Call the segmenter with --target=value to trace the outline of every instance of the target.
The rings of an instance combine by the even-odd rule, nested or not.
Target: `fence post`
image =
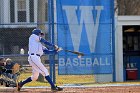
[[[116,80],[116,73],[115,60],[115,26],[114,28],[115,24],[114,17],[115,19],[114,12],[114,0],[111,0],[111,5],[112,11],[111,12],[112,16],[111,14],[112,18],[112,49],[113,59],[112,57],[113,61],[113,82],[117,81]]]
[[[54,45],[54,37],[55,39],[54,34],[54,4],[53,0],[48,0],[48,16],[49,28],[49,32],[51,44],[52,42]],[[51,55],[49,56],[50,66],[50,76],[54,83],[56,83],[55,80],[55,59],[54,61],[55,55]]]

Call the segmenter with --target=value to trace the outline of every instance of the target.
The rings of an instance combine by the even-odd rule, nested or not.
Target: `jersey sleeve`
[[[55,50],[50,50],[46,48],[47,49],[45,49],[42,51],[46,54],[56,54],[58,52]]]
[[[44,46],[42,46],[42,48],[43,50],[48,49]]]
[[[53,46],[54,48],[54,44],[53,44],[42,38],[41,37],[40,42],[41,42],[45,44],[46,45]]]
[[[42,38],[36,35],[34,35],[34,37],[35,41],[40,42],[41,39]]]

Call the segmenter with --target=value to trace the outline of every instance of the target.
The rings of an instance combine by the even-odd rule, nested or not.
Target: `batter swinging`
[[[26,80],[19,82],[17,87],[19,92],[20,90],[24,84],[28,83],[32,81],[36,81],[38,79],[39,73],[41,73],[49,83],[51,86],[51,90],[54,91],[61,91],[64,89],[56,86],[55,86],[50,77],[48,71],[45,66],[41,63],[41,59],[39,58],[44,54],[42,53],[49,54],[51,53],[54,54],[60,51],[58,46],[50,43],[44,39],[42,37],[43,33],[40,31],[42,30],[36,29],[35,28],[32,32],[32,34],[29,38],[29,48],[28,55],[29,53],[28,59],[29,63],[32,67],[32,76],[27,78]],[[43,43],[48,46],[54,47],[56,49],[54,50],[50,50],[46,48],[46,47],[41,44]]]

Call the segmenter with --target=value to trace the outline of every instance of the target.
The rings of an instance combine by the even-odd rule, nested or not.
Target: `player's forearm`
[[[46,49],[42,51],[46,54],[56,54],[58,52],[55,50],[48,50]]]
[[[53,46],[54,48],[54,44],[53,44],[42,38],[41,38],[40,42],[44,43],[46,45]]]

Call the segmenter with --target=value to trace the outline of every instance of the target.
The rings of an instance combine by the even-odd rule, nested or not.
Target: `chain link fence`
[[[27,78],[30,76],[31,76],[32,71],[30,66],[28,62],[28,39],[31,34],[33,29],[38,28],[42,29],[45,34],[45,38],[49,41],[50,35],[48,30],[49,28],[49,23],[47,23],[49,18],[48,17],[48,0],[38,0],[38,2],[35,0],[7,0],[7,3],[5,0],[1,0],[1,5],[0,3],[1,10],[0,19],[1,17],[0,24],[0,57],[9,58],[13,59],[11,60],[18,63],[24,68],[24,72],[22,73],[21,74],[19,80],[22,80]],[[56,84],[60,85],[71,84],[78,84],[91,83],[95,82],[93,76],[94,75],[58,75],[58,55],[55,55],[55,67],[56,65],[55,71],[56,73],[55,74]],[[49,56],[47,55],[43,55],[41,58],[43,63],[49,71],[50,67],[49,66]],[[46,86],[48,83],[44,82],[46,83],[40,82],[43,80],[27,84],[26,86],[34,86],[38,85],[42,86]],[[57,44],[57,39],[56,24],[55,27],[55,36],[54,34],[55,40],[55,44]],[[7,8],[7,12],[3,10],[5,9],[8,4],[10,8]],[[10,15],[5,15],[5,14],[9,14]],[[8,20],[5,19],[8,18]]]
[[[48,0],[7,0],[7,3],[5,0],[1,0],[0,3],[0,9],[1,7],[0,14],[0,57],[9,58],[10,58],[15,62],[19,63],[24,69],[24,71],[25,72],[21,73],[19,81],[27,78],[30,76],[31,76],[32,70],[28,62],[28,39],[31,34],[33,29],[38,28],[42,29],[45,34],[45,37],[49,42],[51,37],[49,31],[49,25],[52,23],[47,23],[49,19],[48,14],[49,16],[48,9],[49,11],[48,6],[49,8]],[[101,79],[102,76],[96,74],[86,75],[59,75],[58,72],[59,68],[58,67],[58,55],[55,55],[55,74],[56,84],[61,85],[68,85],[75,84],[73,85],[91,84],[99,82],[98,79],[101,80],[102,78]],[[44,55],[40,58],[42,59],[42,63],[45,65],[48,70],[50,69],[49,64],[50,63],[48,55]],[[38,82],[33,82],[26,85],[27,86],[48,86],[48,83],[44,82],[36,81]],[[54,23],[54,31],[55,29],[54,36],[55,44],[57,44],[58,38],[57,28],[57,24]],[[4,11],[5,7],[7,11]],[[9,8],[7,8],[6,7],[7,6],[9,6]],[[55,9],[57,8],[55,7],[54,7]],[[9,15],[4,15],[7,14]]]

